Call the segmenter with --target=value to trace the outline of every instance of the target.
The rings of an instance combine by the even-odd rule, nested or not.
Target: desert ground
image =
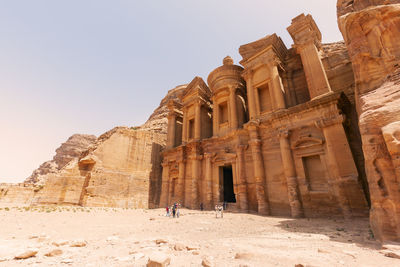
[[[294,219],[225,212],[223,218],[216,218],[213,211],[195,211],[182,209],[180,218],[170,218],[165,216],[164,209],[144,210],[101,208],[86,208],[70,206],[12,207],[2,206],[0,212],[0,266],[146,266],[149,258],[166,256],[170,258],[170,266],[294,266],[299,263],[305,266],[400,266],[400,259],[394,258],[399,254],[391,253],[392,247],[383,247],[377,242],[373,240],[367,218],[345,221],[341,219]],[[38,252],[35,256],[24,259],[14,259],[27,252]]]

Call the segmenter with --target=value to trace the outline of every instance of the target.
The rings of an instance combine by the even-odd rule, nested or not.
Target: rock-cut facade
[[[163,153],[162,188],[160,199],[160,207],[178,202],[187,207],[196,209],[202,206],[212,210],[215,205],[225,203],[230,209],[267,215],[302,217],[342,216],[348,218],[368,215],[367,189],[363,164],[363,157],[354,99],[354,78],[350,60],[344,43],[322,44],[320,32],[312,16],[302,14],[292,20],[288,30],[294,41],[293,47],[289,49],[275,33],[261,39],[241,46],[238,51],[243,58],[237,66],[230,57],[224,58],[222,65],[211,72],[206,82],[197,76],[187,86],[180,99],[169,103],[167,147]]]

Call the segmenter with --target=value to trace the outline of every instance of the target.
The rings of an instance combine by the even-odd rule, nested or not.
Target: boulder
[[[38,252],[38,250],[34,250],[30,249],[31,250],[27,250],[19,254],[14,257],[16,259],[26,259],[32,257],[34,257]]]
[[[61,255],[63,252],[61,249],[56,249],[52,250],[44,254],[46,257],[52,257]]]
[[[84,247],[88,244],[87,243],[85,240],[81,239],[77,240],[75,240],[70,242],[70,247]]]
[[[146,266],[149,267],[164,267],[169,265],[171,260],[171,259],[168,255],[161,253],[155,253],[150,256]]]

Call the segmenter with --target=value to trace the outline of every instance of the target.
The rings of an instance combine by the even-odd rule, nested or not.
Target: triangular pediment
[[[310,137],[303,137],[294,142],[292,146],[293,149],[302,149],[311,147],[316,146],[322,145],[324,141],[318,138]]]
[[[237,156],[235,153],[222,152],[217,154],[213,157],[212,162],[231,162],[235,160]]]
[[[185,102],[191,98],[196,96],[204,99],[209,100],[211,96],[211,91],[207,85],[201,77],[196,76],[188,85],[183,93],[181,97],[182,102]]]
[[[272,34],[253,42],[240,46],[239,52],[242,57],[241,63],[243,63],[250,60],[269,48],[271,48],[278,57],[282,59],[286,57],[287,49],[281,38],[276,35],[277,34]]]

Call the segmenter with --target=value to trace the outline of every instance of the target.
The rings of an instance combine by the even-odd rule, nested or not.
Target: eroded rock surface
[[[356,84],[356,101],[365,159],[365,166],[369,187],[371,202],[370,221],[375,237],[381,240],[395,240],[400,241],[400,188],[399,156],[400,144],[399,140],[400,128],[400,12],[400,1],[396,0],[389,1],[381,0],[358,0],[352,1],[338,0],[338,23],[345,40],[353,66]]]
[[[165,146],[168,109],[166,105],[168,101],[177,99],[183,90],[185,86],[178,86],[168,92],[166,96],[144,125],[137,127],[117,127],[103,134],[97,138],[91,135],[73,135],[57,149],[53,160],[44,163],[22,184],[0,184],[0,202],[5,202],[27,204],[72,204],[86,206],[102,206],[121,207],[144,208],[153,207],[158,203],[161,171],[161,149]]]
[[[57,172],[70,162],[71,160],[75,159],[80,156],[83,151],[87,150],[89,146],[95,142],[97,138],[93,135],[78,134],[74,134],[64,143],[60,147],[56,149],[56,154],[51,161],[44,162],[37,170],[33,171],[32,175],[25,180],[25,183],[44,184],[46,175]]]

